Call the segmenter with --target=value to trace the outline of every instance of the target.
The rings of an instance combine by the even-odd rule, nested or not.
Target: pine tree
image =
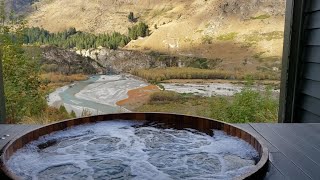
[[[64,48],[73,48],[75,47],[79,49],[97,48],[98,46],[108,47],[111,49],[117,49],[118,47],[122,47],[126,45],[130,40],[128,36],[121,34],[117,32],[113,32],[112,34],[102,34],[96,35],[88,33],[78,31],[74,28],[70,28],[62,32],[56,33],[51,33],[41,28],[26,28],[24,31],[24,44],[46,44],[53,45]],[[134,35],[137,39],[137,34],[135,31]]]
[[[130,22],[134,22],[134,16],[133,12],[130,12],[128,16],[129,23]]]

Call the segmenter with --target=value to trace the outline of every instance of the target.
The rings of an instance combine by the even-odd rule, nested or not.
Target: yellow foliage
[[[273,74],[264,73],[262,72],[256,73],[237,71],[233,71],[217,70],[192,68],[188,67],[182,68],[175,67],[171,67],[169,68],[165,68],[143,69],[138,69],[134,71],[133,70],[133,74],[149,81],[153,81],[158,82],[165,80],[174,79],[236,79],[243,80],[250,76],[254,79],[259,80],[278,80],[279,77]]]
[[[46,74],[41,74],[41,79],[42,79],[49,82],[49,83],[53,83],[70,82],[86,80],[88,77],[86,75],[80,74],[76,74],[66,75],[58,73],[44,73]]]

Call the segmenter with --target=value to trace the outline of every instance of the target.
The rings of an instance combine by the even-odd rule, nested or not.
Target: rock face
[[[109,74],[130,73],[133,69],[150,68],[161,67],[165,67],[170,64],[169,61],[174,65],[178,65],[178,61],[174,60],[174,56],[172,59],[160,59],[157,57],[151,55],[136,51],[120,50],[112,50],[105,48],[92,49],[84,50],[67,50],[51,46],[43,46],[42,49],[42,67],[45,71],[50,72],[59,72],[65,74],[73,74],[77,73],[88,74]]]
[[[163,62],[150,55],[140,52],[136,51],[120,50],[112,50],[105,48],[99,47],[101,48],[96,49],[80,50],[75,50],[76,54],[89,58],[93,60],[99,64],[105,69],[105,73],[128,73],[135,69],[147,68],[160,67],[166,67],[166,64]]]
[[[16,15],[19,15],[24,14],[32,10],[32,4],[38,0],[6,0],[5,3],[6,7],[6,11],[9,15],[9,12],[14,11]]]
[[[104,69],[102,65],[95,61],[90,58],[81,56],[73,52],[55,47],[51,47],[47,46],[48,47],[42,47],[42,67],[45,71],[50,72],[59,72],[65,74],[73,74],[77,73],[88,74],[92,74],[101,73]]]
[[[285,0],[220,0],[219,4],[220,12],[221,14],[225,16],[234,14],[235,15],[240,16],[241,19],[249,19],[257,14],[257,13],[262,14],[267,14],[271,16],[283,16],[285,13]]]

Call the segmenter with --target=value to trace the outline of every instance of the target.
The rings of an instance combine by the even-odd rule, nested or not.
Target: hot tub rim
[[[68,119],[51,123],[34,129],[27,132],[16,137],[9,141],[2,150],[0,162],[0,168],[7,177],[11,179],[21,179],[21,177],[10,171],[7,167],[6,162],[12,155],[17,150],[21,148],[28,143],[32,141],[36,140],[40,137],[51,133],[69,128],[76,126],[90,123],[107,121],[118,120],[133,120],[142,121],[140,120],[153,121],[147,119],[148,115],[168,116],[173,117],[183,117],[194,118],[198,120],[212,122],[219,124],[220,128],[215,130],[222,130],[227,134],[231,136],[236,137],[245,141],[258,151],[260,158],[254,169],[249,172],[235,178],[236,179],[255,179],[264,177],[267,171],[269,158],[269,151],[268,149],[260,137],[258,137],[242,128],[229,123],[205,117],[197,116],[192,116],[184,114],[173,113],[151,112],[127,112],[123,113],[111,113],[99,115]],[[17,144],[19,140],[22,141],[21,139],[31,134],[34,136],[34,132],[37,132],[47,128],[51,129],[51,132],[40,135],[32,139],[27,139],[26,142],[21,142],[21,147],[15,148],[11,154],[6,158],[9,148],[13,148],[15,144]],[[245,132],[253,138],[253,142],[249,142],[241,137],[241,135],[232,133],[231,128],[235,131]],[[125,116],[122,118],[113,118],[113,116]],[[135,116],[136,114],[135,118],[130,119],[124,117]],[[109,117],[109,119],[104,119],[104,117]],[[137,117],[143,117],[143,119],[136,118]],[[228,132],[225,131],[229,128]],[[185,122],[185,119],[181,120]],[[81,122],[73,123],[77,121]],[[202,132],[201,130],[197,129]]]

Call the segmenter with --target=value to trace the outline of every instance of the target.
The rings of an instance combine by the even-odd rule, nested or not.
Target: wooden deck
[[[265,178],[267,180],[280,180],[284,179],[293,180],[300,180],[311,179],[316,180],[320,179],[320,124],[259,124],[252,123],[248,124],[236,124],[236,126],[240,127],[262,139],[269,149],[269,158],[270,156],[269,170]],[[10,135],[4,139],[0,139],[0,150],[12,139],[24,133],[40,126],[38,125],[0,125],[0,138],[6,135]]]
[[[269,150],[269,171],[264,179],[271,180],[278,180],[282,179],[295,180],[306,180],[311,179],[316,180],[320,180],[320,124],[237,124],[238,127],[241,127],[247,131],[261,138],[267,146]]]

